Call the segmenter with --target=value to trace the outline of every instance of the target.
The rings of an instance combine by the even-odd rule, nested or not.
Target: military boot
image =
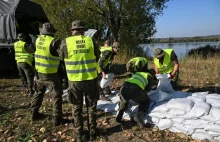
[[[122,123],[122,119],[124,111],[125,110],[120,110],[116,118],[116,120],[118,123]]]
[[[33,110],[32,113],[31,120],[34,121],[39,120],[45,118],[45,115],[43,113],[39,113],[37,110]]]
[[[138,127],[143,128],[145,127],[145,124],[143,120],[142,114],[138,114],[132,119],[137,123]]]
[[[96,131],[94,130],[90,130],[90,131],[89,141],[87,142],[92,142],[96,140]]]
[[[58,126],[62,124],[70,123],[71,121],[67,119],[63,119],[63,118],[59,116],[60,117],[56,116],[58,117],[53,117],[52,121],[54,126]]]

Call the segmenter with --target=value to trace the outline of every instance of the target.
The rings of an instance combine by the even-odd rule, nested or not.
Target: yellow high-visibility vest
[[[145,88],[148,84],[148,79],[147,79],[150,74],[145,72],[136,72],[136,73],[132,75],[133,76],[125,81],[126,82],[128,82],[138,85],[143,91]]]
[[[69,80],[72,81],[76,81],[91,80],[97,77],[97,66],[96,57],[94,53],[94,48],[92,39],[89,37],[80,35],[78,36],[73,36],[66,38],[66,42],[68,54],[68,58],[64,58],[66,69],[67,75]]]
[[[147,63],[147,59],[143,57],[136,57],[131,59],[130,59],[128,63],[127,64],[130,62],[134,62],[135,63],[134,68],[134,69],[132,70],[137,71],[137,66],[139,63],[140,61],[142,66],[140,67],[143,68]]]
[[[29,53],[25,50],[25,42],[20,40],[14,43],[15,56],[15,59],[17,63],[21,63],[23,62],[28,64],[32,66],[33,59],[33,55]]]
[[[109,50],[107,51],[111,51],[111,53],[113,53],[113,49],[110,45],[109,47],[103,47],[100,49],[101,53],[100,57],[104,56],[103,55],[103,52]],[[105,59],[104,63],[104,67],[105,67],[109,64],[112,54],[106,59]]]
[[[52,55],[50,53],[50,45],[54,38],[50,36],[46,35],[41,35],[37,38],[36,43],[35,61],[35,67],[37,72],[41,73],[48,74],[56,73],[58,69],[59,61],[60,63],[60,58]]]
[[[164,52],[164,57],[163,64],[160,63],[159,60],[160,59],[154,58],[154,62],[157,67],[158,67],[160,75],[161,74],[167,74],[173,71],[174,67],[174,65],[172,61],[171,60],[171,54],[173,50],[174,49],[165,49]]]

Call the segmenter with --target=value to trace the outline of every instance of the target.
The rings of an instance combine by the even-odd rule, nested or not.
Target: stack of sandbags
[[[168,95],[168,93],[161,91],[151,93],[155,95],[154,97],[150,97],[155,103],[154,105],[144,119],[145,122],[154,124],[159,127],[159,129],[163,130],[165,129],[169,129],[173,132],[182,132],[188,135],[192,135],[193,138],[198,139],[207,139],[211,140],[220,138],[220,105],[217,103],[220,102],[220,94],[208,94],[208,92],[189,93],[185,93],[175,92],[179,94],[178,95],[173,92]],[[154,99],[158,97],[158,100]]]

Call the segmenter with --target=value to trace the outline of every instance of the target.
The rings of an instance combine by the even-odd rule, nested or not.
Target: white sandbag
[[[171,120],[175,123],[184,123],[185,121],[185,119],[183,118],[171,118]]]
[[[200,117],[204,115],[208,115],[211,108],[211,105],[206,103],[195,103],[191,110],[189,112],[188,111],[184,117],[186,119],[194,119]]]
[[[180,98],[176,98],[178,99],[172,99],[169,101],[168,102],[166,106],[167,108],[172,109],[178,110],[182,110],[186,112],[189,112],[193,106],[194,104],[194,102],[188,99]]]
[[[162,130],[172,127],[173,122],[169,119],[160,119],[159,123],[157,125],[160,130]]]
[[[157,91],[149,94],[148,96],[150,100],[155,102],[158,103],[163,101],[170,100],[172,98],[171,94],[170,94],[166,92],[164,92],[160,90]]]
[[[169,111],[165,113],[165,117],[168,118],[172,118],[181,117],[186,114],[186,112],[182,110],[172,109],[169,110]]]
[[[117,107],[117,104],[111,103],[110,104],[104,105],[100,108],[105,112],[112,112],[117,111],[119,107]]]
[[[205,140],[203,139],[208,139],[210,142],[213,138],[213,136],[209,134],[205,133],[194,133],[193,135],[192,133],[192,138],[194,139]]]
[[[206,125],[205,128],[206,131],[212,131],[218,133],[220,133],[220,125],[214,124],[208,124],[210,125]]]
[[[171,92],[172,97],[173,99],[178,98],[185,98],[189,95],[187,94],[191,94],[188,92],[174,91],[175,92]]]
[[[195,129],[195,132],[193,133],[208,133],[203,129]]]
[[[208,91],[206,92],[198,92],[192,93],[192,96],[204,98],[208,95]]]
[[[206,102],[211,104],[211,105],[215,107],[219,107],[220,109],[220,98],[208,98],[207,97]]]
[[[211,135],[216,137],[217,135],[217,137],[220,136],[220,133],[211,131],[206,131],[207,133]]]
[[[170,131],[174,133],[179,133],[183,132],[175,127],[172,127],[168,129],[170,130]]]
[[[220,99],[220,94],[209,94],[205,97],[208,99],[208,98],[213,99]]]
[[[165,118],[165,113],[155,112],[151,113],[149,113],[149,116],[152,117],[161,118],[159,119]]]
[[[113,103],[119,103],[120,101],[120,96],[117,95],[110,98],[111,97],[109,97]]]
[[[189,99],[195,102],[195,103],[199,103],[206,102],[206,98],[204,98],[193,96],[189,96],[185,98],[188,99]]]
[[[171,92],[175,91],[170,83],[171,79],[170,78],[169,80],[170,76],[169,74],[156,74],[156,76],[159,81],[157,88],[157,90],[160,90],[166,92]]]
[[[214,124],[216,124],[220,125],[220,121],[218,121]]]
[[[106,78],[102,78],[100,83],[100,87],[103,88],[105,88],[109,86],[113,80],[114,76],[114,74],[112,73],[108,73],[110,74],[106,74]]]
[[[220,142],[220,136],[216,137],[214,137],[214,140],[216,140],[212,142]]]
[[[147,115],[143,118],[145,125],[146,123],[155,124],[159,123],[160,119],[161,118],[151,117],[148,115]]]
[[[216,121],[220,121],[220,108],[212,107],[210,110],[209,114],[207,115],[202,116],[200,119],[208,120],[209,121],[213,123],[218,122]]]
[[[175,123],[174,122],[173,127],[179,130],[184,133],[184,134],[189,135],[193,134],[195,129],[194,128],[190,126],[177,123]]]
[[[101,109],[102,111],[102,107],[103,107],[109,104],[110,103],[112,102],[102,100],[98,100],[97,103],[97,109]]]
[[[161,112],[159,113],[167,112],[169,109],[165,107],[167,102],[168,101],[164,101],[162,102],[156,103],[150,111],[151,113],[154,112]]]
[[[190,120],[184,120],[186,121],[182,124],[187,125],[188,125],[196,129],[201,128],[199,129],[204,128],[206,127],[206,125],[210,122],[205,120],[199,119],[194,119]]]

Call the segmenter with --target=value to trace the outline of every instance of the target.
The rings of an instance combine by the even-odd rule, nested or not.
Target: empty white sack
[[[168,74],[156,74],[157,79],[159,80],[157,88],[157,90],[159,90],[167,92],[171,92],[175,91],[170,83],[171,80],[169,79],[170,75]]]
[[[150,100],[155,102],[158,103],[163,101],[170,100],[172,97],[172,95],[166,92],[164,92],[160,90],[156,91],[155,91],[148,93],[148,96]]]

